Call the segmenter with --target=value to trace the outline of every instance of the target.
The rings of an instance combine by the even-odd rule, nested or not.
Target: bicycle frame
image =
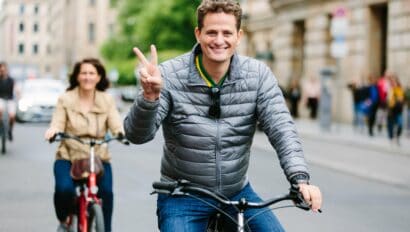
[[[232,201],[224,199],[223,198],[207,189],[192,185],[189,181],[184,180],[180,180],[175,182],[154,182],[153,185],[154,191],[150,194],[160,193],[167,194],[175,196],[180,195],[188,196],[192,196],[192,194],[199,194],[203,196],[209,197],[215,200],[219,203],[225,206],[232,206],[238,209],[236,221],[231,218],[237,225],[237,232],[245,232],[245,220],[244,213],[247,209],[254,208],[261,208],[268,207],[274,204],[285,200],[289,200],[293,201],[295,206],[301,209],[306,210],[310,210],[310,206],[304,201],[303,197],[299,191],[298,187],[296,185],[292,185],[288,194],[281,195],[266,201],[260,202],[250,202],[243,198],[238,201]],[[216,206],[212,206],[216,209],[221,213],[228,216],[222,209]]]
[[[98,191],[97,182],[97,176],[95,172],[95,154],[94,150],[95,150],[94,146],[96,145],[95,141],[91,140],[89,144],[90,146],[90,173],[87,179],[87,184],[82,186],[77,186],[77,196],[79,209],[78,212],[78,216],[79,224],[78,222],[79,231],[88,232],[88,219],[87,210],[90,203],[96,203],[101,205],[101,201],[97,195]]]

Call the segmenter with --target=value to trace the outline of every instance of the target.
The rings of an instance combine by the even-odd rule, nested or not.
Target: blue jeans
[[[391,140],[394,138],[399,138],[401,134],[403,126],[403,117],[402,113],[398,114],[394,114],[388,115],[388,120],[387,124],[388,134],[389,139]]]
[[[55,189],[54,198],[54,204],[57,217],[60,221],[65,221],[67,217],[70,213],[74,212],[75,198],[76,195],[75,190],[75,184],[73,180],[70,175],[71,162],[67,160],[56,160],[54,164]],[[104,169],[104,173],[98,180],[98,189],[99,187],[98,196],[102,199],[103,205],[103,210],[105,226],[105,231],[111,231],[111,222],[113,207],[113,190],[112,171],[110,163],[103,162]]]
[[[187,196],[172,196],[159,193],[157,201],[157,207],[158,225],[161,232],[172,232],[176,231],[181,232],[205,232],[209,218],[218,212],[212,207],[197,199]],[[279,222],[270,209],[253,218],[248,224],[251,232],[283,232],[284,230]],[[237,194],[229,199],[232,200],[238,200],[244,197],[249,201],[262,201],[254,191],[249,183]],[[245,222],[249,218],[266,209],[250,209],[245,212]],[[225,210],[234,218],[236,219],[236,210],[231,207],[227,207]],[[220,207],[219,203],[209,198],[204,197],[199,197],[213,205]],[[229,231],[236,231],[235,225],[231,225]]]

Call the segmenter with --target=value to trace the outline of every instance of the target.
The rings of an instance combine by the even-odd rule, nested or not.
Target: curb
[[[358,148],[367,149],[382,152],[389,153],[393,155],[399,155],[410,156],[410,149],[405,149],[403,145],[399,146],[395,145],[389,145],[386,137],[386,141],[380,143],[376,143],[379,141],[370,141],[372,142],[360,140],[347,139],[340,136],[337,137],[332,134],[328,134],[325,132],[321,134],[314,134],[307,132],[302,131],[304,130],[299,130],[298,133],[301,138],[321,140],[325,142],[338,144],[350,146],[354,146]],[[370,139],[372,138],[367,138]]]
[[[334,160],[324,159],[318,156],[305,156],[306,162],[316,166],[318,166],[365,179],[402,188],[410,189],[409,183],[407,179],[399,177],[395,174],[383,171],[383,173],[373,169],[374,167],[365,168],[355,165],[349,165],[337,159]],[[374,149],[379,152],[384,152],[390,154],[394,157],[399,158],[399,156],[405,159],[410,158],[409,154],[403,155],[405,151],[397,150],[393,152],[385,146],[374,144],[369,147],[368,143],[361,143],[358,141],[344,139],[344,140],[337,139],[338,137],[331,134],[333,136],[326,136],[326,134],[318,135],[320,134],[304,133],[302,129],[299,133],[303,145],[303,139],[319,140],[333,144],[337,144],[358,147],[366,149]],[[255,133],[255,134],[252,146],[258,149],[269,151],[274,151],[274,150],[269,142],[267,136],[261,131]]]

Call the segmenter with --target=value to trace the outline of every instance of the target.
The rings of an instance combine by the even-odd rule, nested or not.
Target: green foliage
[[[116,7],[118,3],[118,0],[110,0],[110,7]]]
[[[112,61],[107,63],[107,72],[109,73],[112,69],[116,69],[119,73],[119,77],[116,84],[119,85],[135,85],[136,83],[136,78],[134,72],[135,66],[136,68],[136,63],[135,59],[131,59],[127,60],[123,59],[125,60],[118,60]]]
[[[160,62],[178,55],[190,50],[196,41],[194,34],[194,29],[196,25],[196,9],[201,0],[134,0],[114,0],[116,6],[120,6],[118,18],[120,33],[106,42],[101,49],[102,54],[109,64],[117,68],[120,74],[118,84],[122,83],[135,82],[134,71],[135,64],[138,60],[132,50],[133,46],[137,46],[144,52],[149,51],[149,47],[152,43],[156,45]]]

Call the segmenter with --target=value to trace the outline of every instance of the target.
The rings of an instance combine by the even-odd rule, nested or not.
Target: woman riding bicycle
[[[242,11],[237,0],[203,0],[197,11],[198,23],[195,33],[198,43],[191,52],[157,65],[157,52],[155,46],[151,45],[151,57],[149,61],[138,48],[133,48],[142,65],[139,71],[141,85],[143,89],[137,97],[123,124],[129,141],[139,144],[152,140],[161,124],[165,141],[161,166],[161,180],[168,182],[183,179],[197,185],[226,196],[229,200],[245,198],[251,201],[258,201],[259,197],[252,188],[247,177],[252,141],[258,121],[277,153],[281,164],[288,181],[299,185],[299,190],[314,211],[318,211],[321,205],[321,194],[319,188],[309,184],[309,173],[304,158],[301,143],[279,87],[278,82],[268,67],[260,61],[236,54],[235,50],[239,44],[242,33],[241,24]],[[158,225],[161,231],[196,232],[205,231],[208,220],[216,211],[199,200],[188,197],[159,194],[157,202]],[[245,219],[253,218],[250,224],[251,231],[283,231],[281,225],[271,211],[260,213],[265,209],[257,209],[246,212]]]
[[[60,96],[49,127],[45,134],[45,138],[48,140],[54,136],[57,132],[65,132],[83,138],[89,138],[102,139],[109,130],[113,134],[118,134],[123,133],[123,128],[120,115],[116,107],[114,99],[105,91],[109,86],[109,81],[107,78],[105,69],[98,59],[89,58],[75,64],[73,71],[69,78],[69,86],[66,92]],[[70,174],[70,170],[73,162],[89,157],[89,147],[72,140],[65,140],[60,143],[57,151],[54,166],[55,185],[54,202],[57,217],[60,222],[59,231],[64,231],[68,226],[68,216],[73,210],[73,204],[75,197],[75,184]],[[113,208],[113,202],[112,173],[110,161],[111,157],[106,146],[96,146],[95,154],[102,160],[104,171],[98,182],[99,189],[98,193],[103,202],[103,210],[105,226],[106,231],[111,231],[111,220]]]

